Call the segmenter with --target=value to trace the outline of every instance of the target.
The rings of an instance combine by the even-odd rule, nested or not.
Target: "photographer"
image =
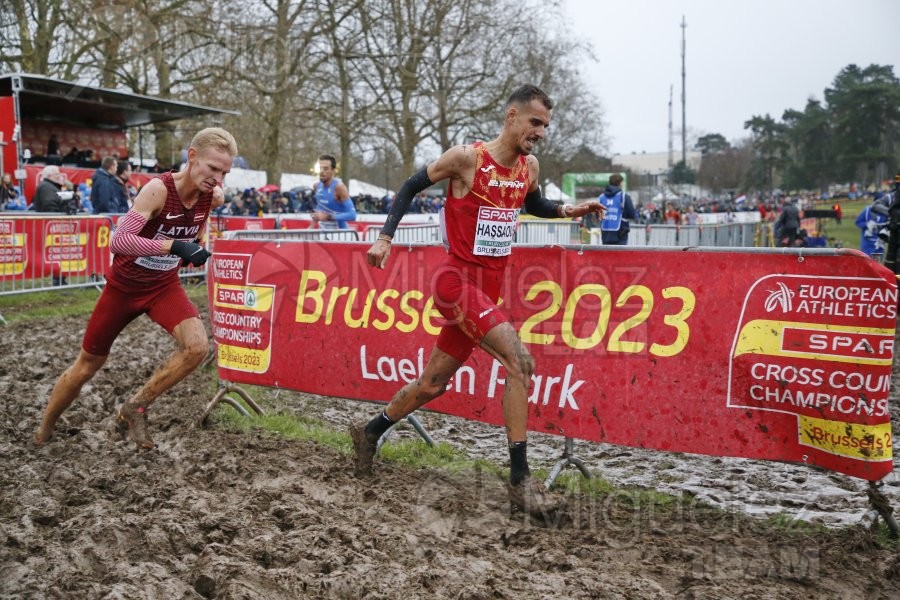
[[[33,210],[37,212],[68,212],[71,205],[72,192],[61,192],[66,178],[64,174],[60,172],[59,167],[54,165],[46,165],[41,172],[41,180],[32,199]],[[69,198],[64,198],[65,194]]]

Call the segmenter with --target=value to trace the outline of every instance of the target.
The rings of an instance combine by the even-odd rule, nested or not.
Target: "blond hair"
[[[232,157],[237,156],[238,152],[236,141],[232,135],[227,131],[218,127],[204,128],[196,134],[191,141],[190,146],[199,152],[204,149],[210,147],[226,152]]]

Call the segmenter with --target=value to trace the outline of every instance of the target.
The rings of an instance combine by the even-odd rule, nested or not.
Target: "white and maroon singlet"
[[[160,179],[166,186],[167,194],[164,206],[158,215],[147,222],[137,235],[146,239],[192,241],[198,237],[209,215],[213,196],[212,192],[201,193],[195,205],[189,209],[184,206],[176,189],[172,173],[168,172],[161,175]],[[181,259],[176,255],[146,256],[139,257],[116,254],[108,279],[120,288],[144,289],[166,284],[177,280]]]

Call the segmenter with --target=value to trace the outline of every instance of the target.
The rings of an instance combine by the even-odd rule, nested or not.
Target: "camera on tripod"
[[[73,191],[66,190],[62,190],[57,192],[63,212],[68,215],[75,215],[78,211],[78,202]]]

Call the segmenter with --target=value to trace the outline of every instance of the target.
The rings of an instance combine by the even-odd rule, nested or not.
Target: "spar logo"
[[[764,306],[766,312],[772,312],[778,308],[784,313],[789,313],[793,309],[792,300],[794,293],[782,282],[777,282],[778,289],[770,291],[765,301]]]
[[[252,289],[245,289],[221,287],[217,292],[217,301],[223,304],[235,306],[243,306],[249,308],[254,308],[257,304],[257,297],[256,292]]]
[[[255,307],[257,304],[257,297],[255,292],[252,288],[248,290],[246,290],[244,298],[244,306],[251,308]]]

